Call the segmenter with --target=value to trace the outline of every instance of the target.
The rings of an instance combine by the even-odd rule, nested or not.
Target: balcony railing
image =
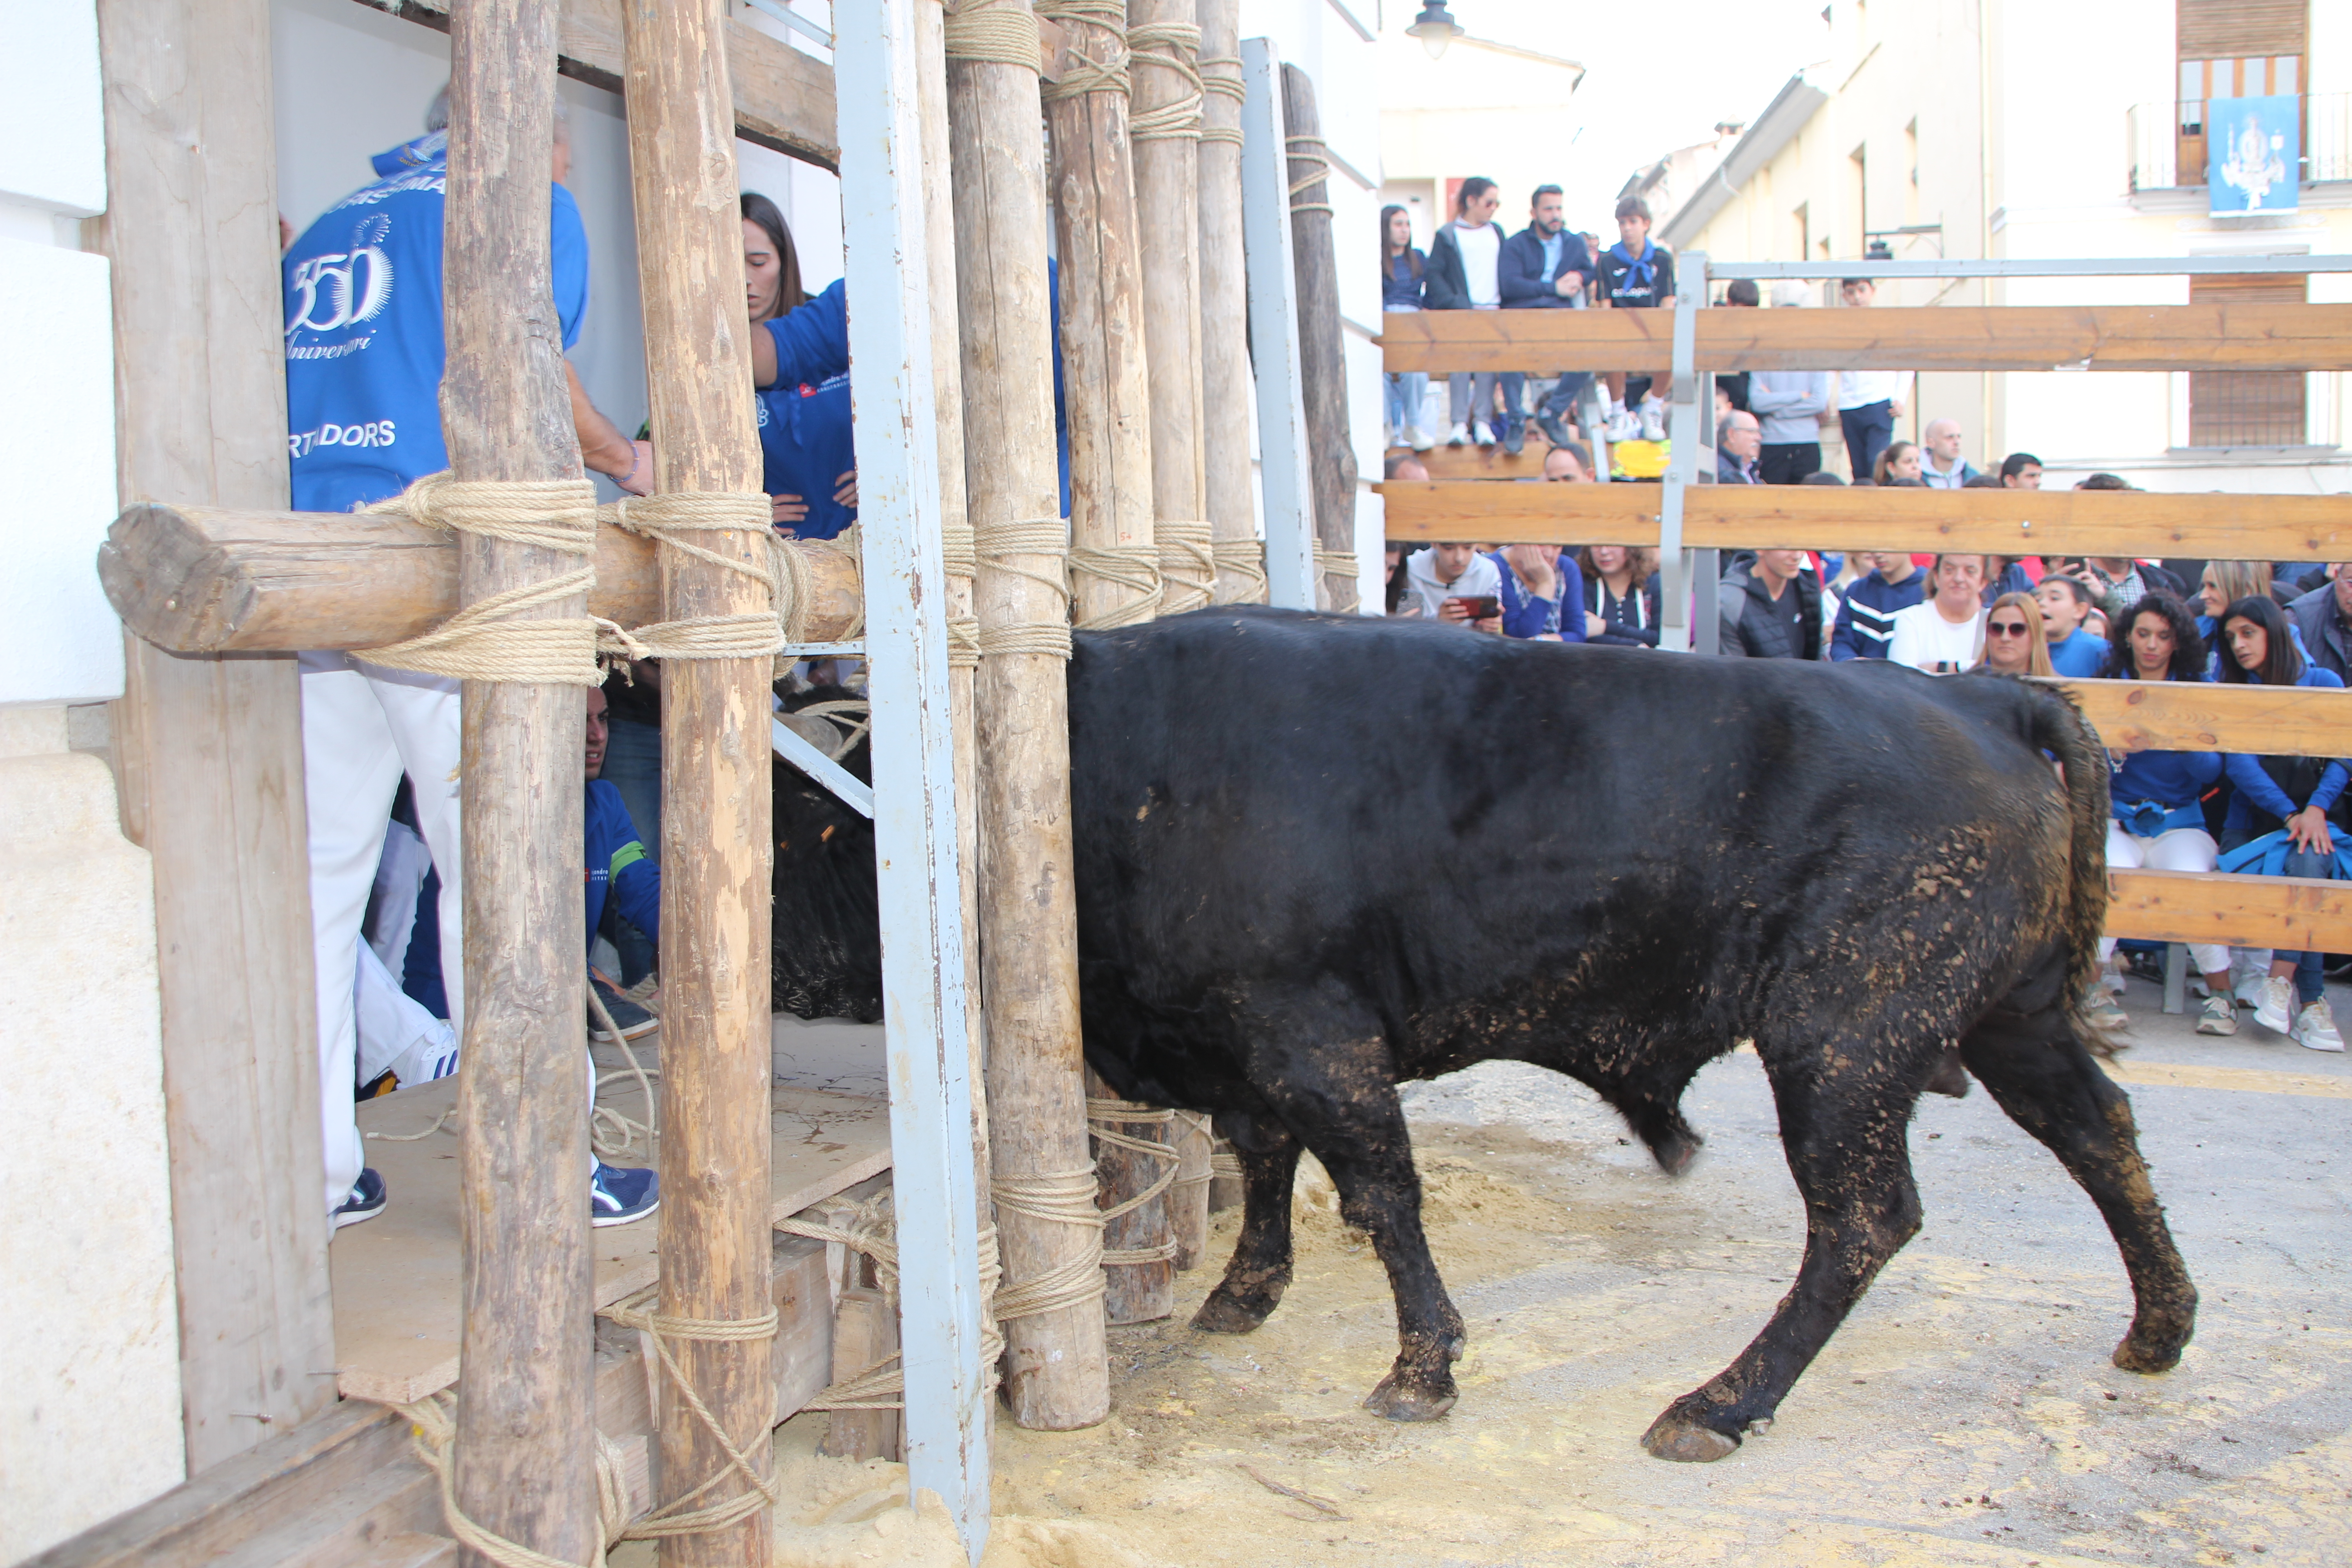
[[[2203,186],[2207,182],[2206,103],[2196,100],[2136,105],[2127,111],[2130,191],[2138,192]],[[2352,93],[2302,95],[2301,100],[2301,151],[2298,184],[2352,180]]]

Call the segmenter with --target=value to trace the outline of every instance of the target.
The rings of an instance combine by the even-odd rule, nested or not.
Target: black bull
[[[2074,709],[2052,691],[1998,678],[1933,679],[1876,662],[1830,667],[1509,641],[1420,624],[1228,608],[1078,637],[1068,674],[1079,961],[1087,1058],[1128,1099],[1213,1111],[1246,1176],[1246,1218],[1234,1254],[1195,1324],[1245,1333],[1275,1309],[1291,1275],[1290,1191],[1302,1146],[1328,1167],[1349,1220],[1370,1233],[1393,1286],[1402,1352],[1367,1405],[1396,1419],[1434,1418],[1452,1405],[1465,1330],[1431,1259],[1398,1085],[1494,1058],[1527,1060],[1579,1079],[1615,1107],[1670,1173],[1685,1169],[1699,1144],[1677,1102],[1699,1068],[1751,1037],[1769,1078],[1809,1227],[1802,1267],[1764,1330],[1727,1369],[1663,1412],[1643,1440],[1661,1458],[1718,1458],[1774,1410],[1884,1264],[1920,1226],[1906,1129],[1950,1046],[2011,1117],[2053,1152],[2106,1218],[2137,1305],[2116,1364],[2150,1373],[2173,1367],[2192,1331],[2196,1297],[2138,1152],[2128,1101],[2095,1062],[2074,1005],[2092,979],[2105,900],[2106,758]],[[776,997],[796,1012],[879,1016],[871,829],[790,769],[777,770]]]

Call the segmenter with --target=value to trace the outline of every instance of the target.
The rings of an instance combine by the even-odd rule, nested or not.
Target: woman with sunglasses
[[[1985,621],[1983,654],[1973,670],[2022,676],[2050,677],[2054,673],[2050,662],[2038,601],[2029,593],[2010,592],[1997,598]]]
[[[2221,756],[2210,752],[2138,751],[2126,754],[2112,752],[2111,816],[2107,837],[2107,867],[2210,873],[2215,870],[2219,847],[2206,827],[2201,799],[2221,776]],[[2152,591],[2113,617],[2107,679],[2196,682],[2208,679],[2206,648],[2187,606],[2169,594]],[[2210,992],[2196,1026],[2199,1034],[2230,1036],[2237,1027],[2227,945],[2192,942],[2189,951]],[[2112,956],[2116,942],[2109,937],[2099,944],[2102,963]],[[2092,1010],[2105,1021],[2109,1009],[2094,997]]]
[[[2225,770],[2234,787],[2221,840],[2224,851],[2282,829],[2288,837],[2280,875],[2330,880],[2336,874],[2336,827],[2329,821],[2352,778],[2343,761],[2311,757],[2232,753],[2226,758]],[[2289,634],[2285,616],[2266,592],[2232,601],[2220,615],[2223,646],[2218,660],[2223,683],[2341,688],[2344,680],[2304,658]],[[2255,1014],[2256,1022],[2312,1049],[2339,1052],[2346,1048],[2324,994],[2321,953],[2273,952]]]

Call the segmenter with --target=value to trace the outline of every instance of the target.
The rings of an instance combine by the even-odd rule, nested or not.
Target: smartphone
[[[1448,601],[1466,606],[1467,619],[1476,621],[1498,617],[1502,612],[1498,595],[1455,595]]]

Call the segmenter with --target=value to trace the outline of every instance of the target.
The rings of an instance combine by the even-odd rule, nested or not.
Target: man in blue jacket
[[[396,495],[413,481],[447,467],[438,407],[444,357],[442,270],[447,154],[446,89],[426,116],[426,133],[373,159],[376,179],[328,209],[288,250],[282,258],[291,501],[301,511],[342,511]],[[381,1214],[386,1198],[380,1175],[365,1167],[353,1113],[357,1040],[354,994],[358,939],[393,800],[404,772],[412,783],[418,825],[441,878],[438,920],[446,1000],[462,1037],[462,879],[459,837],[459,700],[457,681],[386,668],[340,652],[302,654],[300,667],[328,1208],[337,1227]],[[568,171],[569,142],[559,111],[551,190],[551,285],[565,348],[577,341],[588,296],[588,247],[576,205],[560,182]],[[649,456],[593,409],[574,375],[569,380],[584,460],[629,488],[645,489]]]
[[[1559,309],[1585,308],[1595,266],[1580,237],[1566,231],[1561,187],[1546,184],[1532,193],[1529,226],[1504,241],[1497,265],[1498,287],[1503,309]],[[1563,420],[1591,379],[1589,372],[1561,373],[1534,419],[1554,447],[1565,447],[1570,439]],[[1507,377],[1505,448],[1515,455],[1523,448],[1524,434],[1519,390],[1524,375]]]
[[[1833,661],[1887,658],[1895,613],[1923,602],[1927,579],[1906,551],[1882,551],[1874,553],[1875,569],[1849,584],[1832,630],[1831,657]]]

